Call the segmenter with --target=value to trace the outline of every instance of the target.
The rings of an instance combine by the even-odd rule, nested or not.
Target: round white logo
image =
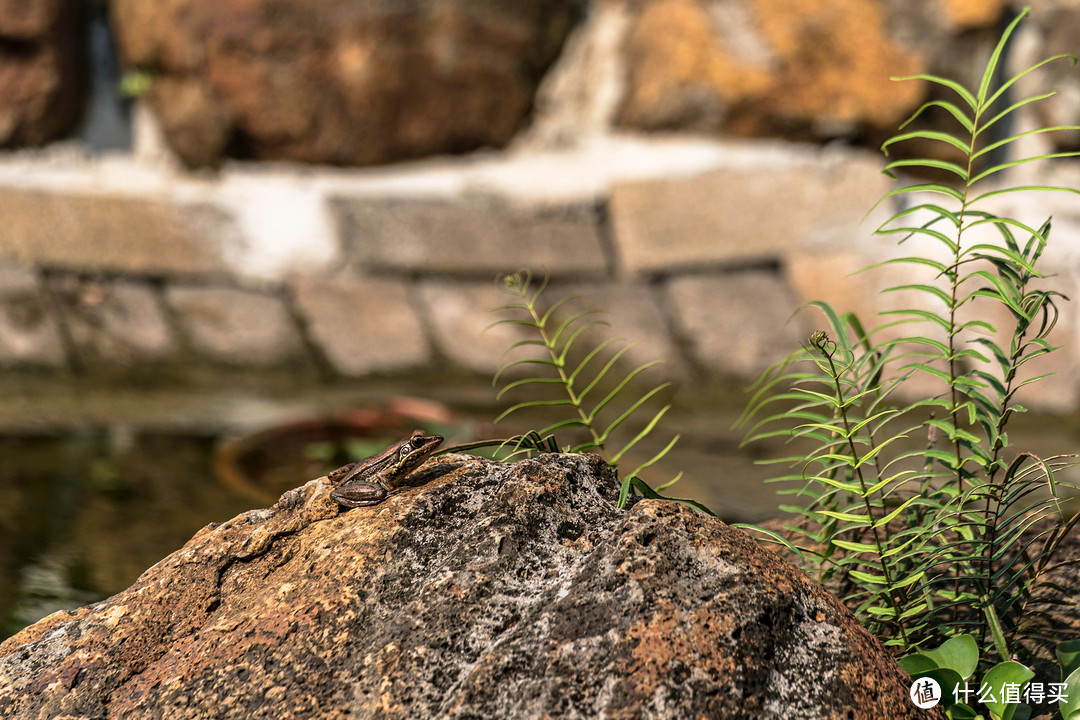
[[[941,701],[941,688],[937,681],[929,677],[924,677],[916,680],[912,683],[909,694],[912,701],[916,706],[922,709],[926,709],[934,707]]]

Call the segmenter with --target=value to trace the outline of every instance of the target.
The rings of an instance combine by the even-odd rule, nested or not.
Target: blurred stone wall
[[[56,116],[35,126],[36,105],[2,96],[0,141],[15,149],[0,157],[0,363],[6,374],[53,372],[72,377],[125,377],[179,367],[277,369],[326,378],[368,378],[418,371],[490,373],[515,333],[505,328],[486,333],[491,308],[507,300],[495,289],[494,276],[525,267],[552,275],[552,294],[571,293],[608,312],[616,334],[637,340],[633,360],[662,359],[675,380],[751,378],[795,348],[820,319],[793,311],[818,298],[871,318],[896,300],[878,293],[898,276],[851,273],[896,251],[871,231],[896,208],[887,203],[863,217],[892,186],[876,146],[930,95],[920,83],[889,84],[888,75],[935,71],[972,82],[1015,6],[1007,2],[948,0],[846,0],[830,3],[769,0],[618,0],[482,3],[440,1],[410,16],[377,12],[377,3],[326,0],[291,3],[117,1],[109,5],[124,61],[150,78],[150,92],[135,104],[135,147],[124,153],[96,154],[63,139],[71,126]],[[49,78],[33,96],[79,97],[63,67],[47,18],[29,23],[23,3],[0,1],[0,37],[31,37],[17,63],[0,48],[0,77]],[[1077,296],[1080,204],[1074,196],[1044,195],[1000,203],[1033,224],[1055,217],[1047,270],[1066,295]],[[1009,51],[1010,70],[1047,53],[1079,51],[1080,1],[1040,3]],[[1078,399],[1080,314],[1067,308],[1055,333],[1065,350],[1044,366],[1061,374],[1029,395],[1031,405],[1070,411]],[[1057,67],[1024,88],[1033,94],[1053,82],[1061,97],[1022,121],[1060,124],[1080,121],[1080,80]],[[1019,168],[1007,181],[1080,186],[1080,165],[1069,160],[1028,179]],[[1072,150],[1076,136],[1033,137],[1031,152]],[[54,27],[70,22],[64,0],[52,1]]]

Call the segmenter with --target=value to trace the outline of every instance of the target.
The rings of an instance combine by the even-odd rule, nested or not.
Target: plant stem
[[[885,587],[889,602],[895,614],[895,624],[899,631],[905,650],[910,646],[903,623],[900,621],[901,609],[898,599],[892,594],[893,583],[888,563],[883,556],[886,549],[878,529],[875,525],[874,507],[870,501],[867,486],[862,471],[860,458],[852,436],[851,424],[848,417],[839,371],[831,354],[822,350],[822,353],[828,362],[840,413],[845,435],[851,456],[853,471],[858,480],[861,492],[860,496],[867,514],[885,581]]]
[[[522,290],[522,297],[545,346],[555,366],[562,384],[584,427],[589,431],[597,448],[605,460],[610,464],[610,460],[604,443],[597,433],[589,416],[584,410],[580,399],[573,389],[573,385],[568,376],[551,339],[547,333],[544,321],[537,312],[535,301],[536,295],[530,298],[527,293],[527,285]]]

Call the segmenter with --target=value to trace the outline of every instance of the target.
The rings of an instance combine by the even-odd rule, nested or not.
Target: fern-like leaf
[[[515,444],[515,452],[555,445],[548,438],[557,431],[579,428],[588,438],[566,448],[572,452],[596,452],[602,455],[618,476],[618,462],[651,436],[670,407],[666,405],[649,416],[644,415],[648,403],[670,386],[664,382],[641,392],[638,377],[659,363],[651,362],[638,365],[619,379],[612,379],[621,361],[632,346],[626,345],[611,353],[618,340],[604,339],[578,358],[577,345],[598,328],[607,326],[607,322],[595,318],[599,311],[589,310],[563,313],[575,298],[564,297],[543,309],[541,295],[547,284],[547,277],[535,287],[529,272],[524,270],[502,278],[502,287],[516,299],[497,309],[514,315],[495,324],[509,323],[530,329],[538,337],[515,345],[544,348],[545,359],[516,360],[504,364],[495,375],[496,384],[509,369],[533,365],[551,369],[552,375],[523,378],[504,383],[497,397],[525,389],[548,386],[559,387],[564,395],[561,399],[531,398],[513,404],[499,415],[498,422],[517,412],[562,409],[568,413],[537,432],[526,434],[528,442]],[[677,434],[664,447],[621,478],[618,505],[623,507],[634,489],[648,497],[662,497],[640,477],[640,473],[663,459],[680,439]],[[610,448],[615,435],[634,422],[642,422],[639,430],[619,449]],[[699,502],[683,498],[672,498],[705,512],[712,513]],[[603,393],[599,401],[593,398]]]

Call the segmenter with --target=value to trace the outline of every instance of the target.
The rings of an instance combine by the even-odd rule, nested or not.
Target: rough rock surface
[[[155,81],[148,96],[170,144],[187,163],[197,166],[217,165],[224,156],[340,164],[373,164],[432,154],[459,152],[507,143],[528,117],[539,80],[560,49],[579,12],[577,0],[439,0],[435,2],[390,3],[378,0],[118,0],[110,4],[121,50],[129,65],[151,69]]]
[[[81,118],[84,99],[83,72],[84,61],[81,25],[84,0],[0,0],[0,146],[37,146],[62,136],[73,128]]]
[[[880,132],[890,132],[925,99],[927,88],[919,83],[892,83],[888,78],[931,71],[954,76],[960,66],[968,83],[970,57],[986,57],[997,38],[996,24],[1005,8],[1001,0],[929,2],[920,0],[657,0],[627,3],[636,9],[623,47],[629,82],[617,122],[622,126],[650,130],[684,130],[746,136],[776,136],[822,140],[843,137],[878,145]]]
[[[669,501],[641,501],[625,512],[613,507],[614,481],[598,458],[552,455],[509,465],[449,454],[417,471],[413,484],[377,507],[343,511],[329,499],[324,477],[285,494],[275,506],[203,528],[186,546],[146,571],[132,587],[102,603],[50,616],[0,644],[0,715],[6,718],[72,717],[207,718],[311,717],[458,718],[616,717],[621,718],[923,718],[907,698],[907,677],[837,601],[800,572],[735,529]]]

